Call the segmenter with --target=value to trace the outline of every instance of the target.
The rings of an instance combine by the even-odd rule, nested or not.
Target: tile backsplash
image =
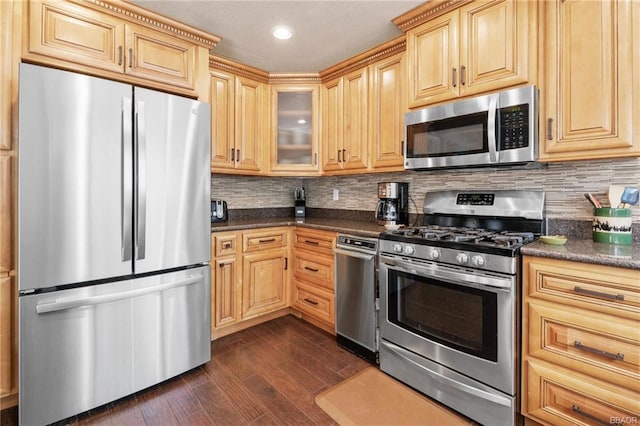
[[[377,182],[398,181],[409,182],[411,213],[420,213],[425,192],[448,189],[486,190],[497,189],[540,189],[546,191],[546,216],[553,219],[590,220],[592,216],[592,209],[583,194],[589,191],[605,202],[607,189],[610,184],[640,186],[640,158],[557,163],[536,169],[527,169],[520,167],[425,171],[417,171],[309,178],[244,176],[212,174],[211,191],[212,197],[226,200],[230,209],[289,207],[294,205],[294,188],[304,185],[308,207],[321,208],[374,211],[377,200]],[[640,208],[636,205],[633,209],[633,223],[640,223]],[[339,199],[333,200],[334,189],[338,189]]]

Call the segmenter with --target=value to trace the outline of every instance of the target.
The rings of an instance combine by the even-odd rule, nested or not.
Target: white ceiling
[[[217,55],[270,72],[318,72],[403,34],[390,20],[425,2],[420,0],[326,0],[322,1],[310,0],[284,1],[272,0],[129,0],[137,5],[223,38],[212,52]],[[285,24],[293,29],[295,35],[289,40],[277,40],[270,34],[273,26]]]

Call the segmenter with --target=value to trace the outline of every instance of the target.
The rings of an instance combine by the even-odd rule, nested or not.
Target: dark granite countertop
[[[636,243],[629,245],[618,245],[602,243],[597,243],[587,239],[569,238],[566,244],[561,246],[544,244],[540,240],[529,244],[521,248],[521,253],[525,255],[551,258],[597,264],[635,269],[640,269],[640,244]]]
[[[296,226],[361,236],[377,238],[379,234],[385,230],[384,226],[380,226],[373,222],[369,222],[349,219],[337,219],[308,217],[304,218],[284,217],[268,217],[264,218],[245,218],[231,219],[226,222],[211,224],[211,232],[254,229],[267,227],[286,226]]]

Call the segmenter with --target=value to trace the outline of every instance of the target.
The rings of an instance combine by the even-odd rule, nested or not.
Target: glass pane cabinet
[[[319,172],[317,142],[318,135],[317,124],[318,87],[314,85],[309,86],[284,87],[274,87],[272,93],[272,110],[275,116],[273,121],[276,125],[273,131],[271,155],[271,172],[298,172],[302,171]]]

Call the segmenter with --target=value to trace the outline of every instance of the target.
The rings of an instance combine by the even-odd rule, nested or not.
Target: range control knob
[[[402,253],[403,250],[402,245],[398,244],[395,244],[393,247],[393,251],[397,253]]]
[[[471,258],[471,263],[475,266],[481,267],[485,265],[485,259],[483,256],[479,255],[476,255]]]
[[[456,261],[461,264],[467,264],[469,260],[468,255],[465,253],[458,253],[456,256]]]
[[[430,259],[435,260],[439,259],[440,257],[440,252],[437,248],[433,248],[429,251],[429,255]]]
[[[414,248],[411,246],[405,246],[404,251],[404,253],[408,255],[412,255],[414,252]]]

